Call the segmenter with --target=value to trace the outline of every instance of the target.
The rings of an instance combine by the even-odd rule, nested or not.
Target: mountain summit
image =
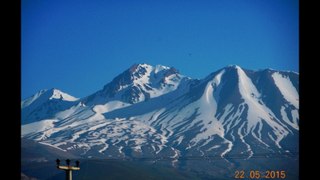
[[[180,75],[178,71],[174,68],[170,68],[165,66],[158,65],[155,67],[145,64],[135,64],[116,77],[101,90],[85,99],[86,103],[95,102],[104,103],[111,100],[120,100],[120,101],[132,104],[137,103],[142,101],[146,101],[152,98],[160,96],[175,90],[184,76]]]
[[[58,112],[67,108],[68,108],[74,104],[73,102],[77,101],[79,99],[72,96],[57,89],[53,88],[48,90],[47,89],[43,90],[40,90],[39,92],[32,96],[26,99],[21,102],[22,114],[22,124],[30,123],[36,121],[42,120],[44,118],[48,117],[52,117]]]
[[[170,157],[174,163],[181,157],[196,156],[218,156],[226,159],[231,155],[241,155],[246,159],[262,153],[279,153],[298,152],[299,140],[299,73],[279,71],[268,69],[256,71],[248,70],[235,65],[225,67],[200,80],[190,78],[180,74],[175,68],[158,65],[154,67],[146,64],[135,64],[116,77],[100,90],[84,98],[77,99],[58,90],[42,91],[22,102],[22,137],[26,139],[32,139],[82,157],[111,157],[115,158],[156,157]]]

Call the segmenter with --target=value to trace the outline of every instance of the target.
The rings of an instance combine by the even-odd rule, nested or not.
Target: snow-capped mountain
[[[78,99],[72,96],[57,89],[52,88],[54,89],[46,90],[42,90],[37,93],[31,97],[26,99],[25,100],[21,102],[21,108],[22,124],[25,124],[41,120],[45,118],[53,117],[57,112],[64,110],[72,106]]]
[[[116,100],[126,103],[132,104],[140,102],[149,100],[149,99],[163,95],[176,89],[180,83],[182,79],[186,79],[186,77],[182,76],[175,68],[171,68],[159,65],[155,67],[145,64],[135,64],[118,76],[111,82],[105,85],[103,89],[84,99],[85,104],[103,104],[109,101]]]
[[[213,73],[201,80],[194,79],[181,75],[176,69],[158,65],[154,67],[146,64],[138,64],[131,67],[115,78],[100,90],[86,97],[78,99],[57,90],[42,91],[22,102],[22,138],[31,139],[83,157],[163,157],[163,156],[172,158],[173,162],[180,157],[189,156],[220,156],[226,158],[230,155],[241,154],[247,159],[258,153],[279,153],[298,152],[299,120],[299,74],[268,69],[257,71],[246,70],[236,66],[228,66]]]

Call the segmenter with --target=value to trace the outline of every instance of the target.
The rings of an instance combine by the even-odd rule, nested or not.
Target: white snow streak
[[[297,121],[297,117],[298,117],[300,116],[295,116],[295,113],[296,115],[298,111],[297,110],[293,110],[292,112],[293,118],[293,122],[289,120],[289,119],[286,112],[285,113],[285,108],[283,105],[281,108],[281,113],[283,120],[287,123],[292,127],[298,130],[299,130],[299,126]]]
[[[277,72],[276,72],[272,74],[272,78],[273,77],[275,83],[286,100],[293,105],[298,109],[299,107],[299,95],[296,89],[293,85],[289,78],[289,77],[284,76]]]
[[[21,133],[22,137],[28,134],[42,132],[50,129],[54,127],[54,123],[58,121],[59,120],[53,119],[48,119],[40,121],[24,125],[21,128]]]

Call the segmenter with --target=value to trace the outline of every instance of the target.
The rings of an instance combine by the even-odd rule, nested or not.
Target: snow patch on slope
[[[108,112],[110,112],[117,109],[126,107],[132,104],[121,102],[122,101],[118,101],[114,100],[116,101],[111,101],[103,105],[98,105],[94,106],[93,111],[94,111],[101,114]]]
[[[292,112],[291,112],[293,116],[293,121],[290,121],[288,117],[286,111],[285,113],[285,108],[283,105],[281,108],[281,114],[284,121],[289,124],[289,125],[297,130],[299,130],[299,126],[297,120],[299,116],[297,116],[298,112],[298,110],[292,110]]]
[[[273,77],[275,83],[285,99],[290,103],[296,107],[298,110],[299,106],[299,95],[296,89],[293,85],[289,78],[289,77],[284,76],[277,72],[276,72],[272,74],[272,78]]]
[[[47,91],[46,88],[45,90],[41,90],[34,95],[28,98],[21,102],[21,107],[22,109],[30,105],[37,99]]]
[[[246,130],[245,134],[248,134],[250,130],[252,133],[253,131],[260,123],[260,122],[265,121],[273,130],[272,132],[277,136],[273,139],[278,147],[281,148],[280,144],[279,144],[282,139],[289,133],[285,128],[286,126],[277,119],[274,117],[276,117],[272,111],[261,101],[261,96],[249,77],[248,77],[242,69],[238,67],[237,69],[239,78],[239,88],[241,96],[244,98],[244,103],[248,105],[247,122],[247,127],[243,130]],[[243,133],[239,132],[239,136]],[[244,137],[247,135],[243,135]],[[241,140],[243,140],[244,141],[242,137]],[[243,142],[247,144],[249,143]]]
[[[204,93],[198,102],[199,104],[199,108],[202,113],[197,118],[198,122],[199,120],[205,125],[201,128],[200,133],[198,133],[191,141],[191,142],[195,142],[196,145],[200,140],[207,139],[211,139],[209,138],[216,134],[220,136],[220,137],[224,137],[224,129],[222,124],[215,117],[216,112],[217,108],[217,103],[215,97],[214,99],[214,94],[216,90],[217,87],[219,87],[221,80],[221,78],[225,71],[223,70],[217,75],[215,77],[212,81],[208,82],[206,87]],[[195,121],[193,121],[194,125]]]
[[[48,130],[54,127],[54,123],[58,121],[57,119],[46,119],[41,121],[35,122],[21,126],[21,136],[23,137],[28,134],[41,132],[44,131]]]

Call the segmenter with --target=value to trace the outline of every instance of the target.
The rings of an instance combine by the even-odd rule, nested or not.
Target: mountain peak
[[[21,107],[24,108],[30,105],[36,101],[38,101],[42,103],[48,100],[57,99],[59,99],[65,101],[75,101],[79,99],[68,94],[61,91],[61,90],[54,88],[50,88],[52,89],[45,89],[41,90],[32,96],[21,102]]]
[[[47,91],[49,95],[51,95],[49,99],[60,99],[66,101],[75,101],[79,99],[77,98],[76,98],[66,93],[65,93],[58,89],[54,88],[51,89]]]
[[[130,74],[133,74],[140,71],[145,71],[146,69],[150,69],[154,68],[150,65],[143,63],[139,63],[141,64],[133,64],[128,70]]]
[[[226,69],[242,69],[240,66],[233,64],[226,66]]]
[[[140,64],[133,64],[132,66],[116,77],[109,83],[104,86],[103,90],[99,91],[97,95],[93,95],[88,99],[100,99],[99,102],[104,102],[108,99],[117,99],[125,102],[134,103],[144,101],[165,94],[174,90],[178,87],[180,81],[184,76],[180,75],[177,69],[161,65],[151,66],[153,65],[142,63]]]
[[[170,67],[159,64],[158,63],[155,67],[155,69],[163,70],[164,69],[170,69]]]

